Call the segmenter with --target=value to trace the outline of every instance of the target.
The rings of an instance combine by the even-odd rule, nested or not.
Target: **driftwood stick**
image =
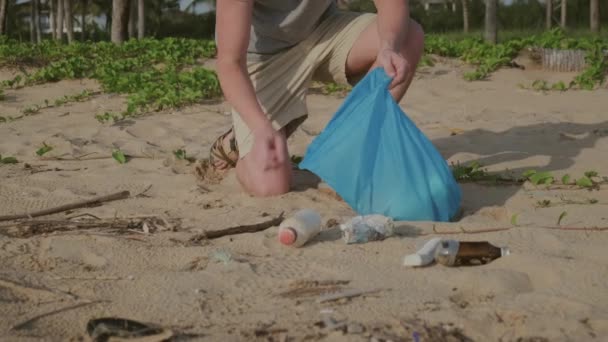
[[[331,301],[337,300],[345,298],[351,298],[360,296],[370,294],[376,293],[382,291],[382,289],[373,289],[365,290],[355,289],[345,290],[340,292],[323,295],[318,298],[317,303],[321,303]]]
[[[247,225],[241,225],[225,229],[205,232],[203,235],[208,239],[214,239],[229,235],[233,235],[245,233],[252,233],[262,231],[267,229],[271,227],[279,225],[284,219],[283,212],[279,216],[268,221],[262,222],[257,224]]]
[[[514,226],[512,227],[507,227],[493,228],[477,230],[466,230],[462,228],[457,231],[439,231],[434,227],[432,232],[425,233],[419,234],[419,236],[438,235],[446,235],[469,234],[474,234],[489,233],[494,232],[505,231],[517,228],[521,228],[521,226]],[[558,226],[529,226],[525,228],[535,228],[553,230],[576,231],[595,231],[597,232],[608,231],[608,227],[580,227]]]
[[[104,202],[108,202],[127,198],[131,195],[129,191],[121,191],[113,194],[97,197],[91,199],[73,203],[29,213],[19,214],[14,215],[0,216],[0,221],[7,221],[42,216],[49,215],[70,210],[99,205]]]
[[[33,317],[25,321],[15,325],[10,330],[18,330],[22,329],[26,327],[30,324],[42,318],[53,315],[59,313],[71,310],[90,305],[109,301],[105,301],[99,300],[98,301],[86,302],[68,306],[63,308],[44,313]]]

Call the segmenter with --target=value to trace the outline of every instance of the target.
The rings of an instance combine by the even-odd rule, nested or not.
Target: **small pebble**
[[[129,280],[133,280],[136,278],[132,275],[130,275],[126,278]]]

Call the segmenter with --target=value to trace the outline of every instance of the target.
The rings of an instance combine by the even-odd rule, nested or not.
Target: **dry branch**
[[[352,289],[346,290],[341,292],[324,295],[318,298],[317,302],[320,303],[342,299],[347,298],[351,298],[360,296],[370,294],[376,293],[382,291],[382,289],[358,290],[360,289]]]
[[[439,231],[433,226],[433,232],[423,233],[419,234],[419,236],[438,235],[445,235],[468,234],[474,234],[489,233],[494,232],[505,231],[517,228],[523,228],[523,226],[502,227],[477,230],[466,230],[462,227],[457,231],[444,231],[446,232]],[[577,231],[595,231],[599,232],[604,231],[608,231],[608,227],[580,227],[558,226],[525,226],[531,229],[536,228],[554,230]]]
[[[30,218],[35,217],[49,215],[58,213],[70,210],[101,205],[102,203],[107,202],[124,199],[130,196],[130,191],[122,191],[120,192],[104,196],[97,197],[87,200],[77,202],[56,207],[29,213],[19,214],[14,215],[0,216],[0,221],[6,221]]]
[[[0,230],[9,237],[24,238],[61,231],[72,231],[97,229],[112,230],[121,233],[131,232],[133,230],[143,231],[144,224],[153,229],[159,227],[163,227],[164,229],[171,230],[180,223],[179,219],[175,219],[170,222],[162,218],[154,217],[136,217],[123,219],[118,218],[104,219],[68,220],[31,220],[23,221],[8,225],[0,226]],[[169,223],[169,228],[165,225]]]
[[[195,235],[188,240],[192,243],[197,243],[205,239],[214,239],[219,238],[224,236],[240,234],[247,233],[252,233],[262,231],[274,226],[278,226],[285,219],[282,212],[278,217],[257,224],[247,225],[240,225],[224,229],[204,232],[204,233]]]
[[[71,310],[90,305],[109,301],[104,301],[98,300],[100,301],[85,302],[69,306],[38,315],[35,316],[25,321],[15,325],[10,330],[19,330],[25,328],[32,323],[42,318],[53,315],[59,313]]]

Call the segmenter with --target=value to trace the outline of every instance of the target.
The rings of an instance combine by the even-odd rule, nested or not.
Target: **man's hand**
[[[254,162],[261,170],[266,171],[280,168],[287,161],[287,147],[286,140],[283,134],[277,131],[269,124],[254,131],[254,142],[251,152]]]
[[[406,59],[399,53],[390,48],[384,48],[379,51],[377,58],[377,61],[384,69],[388,76],[392,78],[392,81],[389,87],[391,89],[405,80],[405,75],[409,70],[410,66]]]

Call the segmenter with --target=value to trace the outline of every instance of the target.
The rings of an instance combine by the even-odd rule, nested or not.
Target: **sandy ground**
[[[348,206],[319,191],[314,177],[299,171],[293,192],[277,198],[255,199],[240,192],[232,173],[221,184],[200,186],[186,162],[173,160],[172,151],[182,148],[193,158],[206,158],[211,141],[231,123],[226,104],[197,105],[114,124],[100,124],[94,114],[123,108],[124,98],[103,93],[87,101],[50,109],[0,126],[0,155],[17,157],[21,164],[0,166],[0,215],[28,212],[125,190],[131,191],[131,198],[41,218],[64,219],[87,213],[103,219],[155,216],[171,221],[171,227],[159,225],[148,234],[135,230],[120,234],[106,229],[59,232],[23,238],[0,235],[0,341],[61,341],[86,339],[86,324],[91,318],[120,317],[158,324],[173,331],[184,340],[217,341],[285,340],[364,341],[372,339],[413,340],[418,333],[422,341],[592,341],[608,339],[608,258],[606,254],[608,232],[550,230],[564,210],[561,227],[608,227],[608,186],[596,190],[546,189],[530,186],[491,186],[462,183],[464,215],[459,222],[434,225],[430,222],[400,223],[398,235],[381,242],[346,246],[337,227],[326,228],[314,241],[299,250],[278,245],[275,226],[262,232],[198,241],[190,239],[205,231],[262,222],[283,212],[288,215],[303,207],[317,209],[325,219],[342,221],[355,215]],[[402,105],[405,111],[431,139],[449,162],[478,160],[492,171],[512,170],[519,173],[532,168],[577,177],[590,168],[608,176],[608,90],[541,93],[518,87],[537,79],[570,80],[573,74],[547,74],[540,71],[500,70],[487,81],[468,83],[461,78],[462,69],[452,63],[421,69]],[[403,268],[400,261],[437,232],[473,231],[490,228],[511,227],[511,215],[517,214],[519,227],[492,233],[443,235],[460,240],[485,240],[510,248],[513,254],[477,268],[451,268],[435,265],[420,269]],[[0,116],[16,116],[25,107],[98,86],[92,81],[64,81],[57,83],[6,91],[6,99],[0,103]],[[310,95],[310,118],[290,141],[291,154],[303,154],[308,143],[319,133],[343,100],[336,96]],[[381,288],[376,294],[335,302],[317,303],[320,293],[345,289]],[[109,156],[115,147],[136,158],[121,166]],[[348,331],[318,323],[329,318],[348,324]],[[55,148],[42,158],[34,153],[45,142]],[[537,202],[550,199],[552,206],[539,209]],[[3,71],[0,78],[9,78],[10,71]],[[82,156],[80,160],[56,160]]]

